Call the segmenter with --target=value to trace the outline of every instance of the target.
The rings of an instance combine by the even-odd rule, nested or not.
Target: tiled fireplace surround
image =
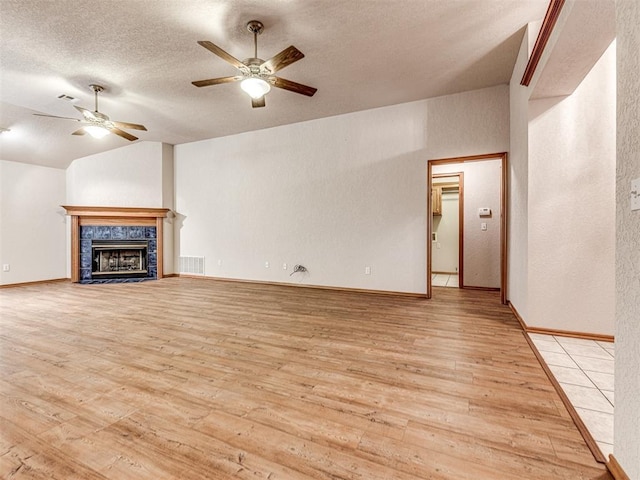
[[[157,236],[156,227],[127,225],[119,226],[97,225],[80,225],[80,273],[79,283],[110,283],[137,282],[157,278]],[[93,240],[117,240],[121,241],[134,240],[145,240],[147,244],[147,255],[146,276],[128,277],[124,275],[117,278],[96,278],[92,276],[93,246]]]
[[[163,221],[169,210],[162,208],[89,207],[74,206],[63,206],[71,218],[71,281],[78,283],[99,283],[136,282],[163,277],[163,260],[162,256],[163,248]],[[92,244],[94,240],[116,240],[121,242],[132,241],[136,242],[147,241],[147,275],[134,277],[125,274],[118,278],[92,278]]]

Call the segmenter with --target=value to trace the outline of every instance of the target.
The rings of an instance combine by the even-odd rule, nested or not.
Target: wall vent
[[[179,257],[180,265],[179,273],[199,275],[204,275],[204,267],[205,257],[184,256]]]

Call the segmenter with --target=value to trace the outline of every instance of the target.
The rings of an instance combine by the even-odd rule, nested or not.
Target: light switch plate
[[[640,210],[640,177],[631,181],[631,210],[633,211]]]

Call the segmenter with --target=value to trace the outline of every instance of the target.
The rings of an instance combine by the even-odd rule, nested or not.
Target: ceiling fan
[[[265,107],[265,96],[273,86],[311,97],[318,89],[273,75],[278,71],[303,58],[304,54],[295,47],[290,46],[266,61],[258,58],[257,47],[257,37],[265,29],[261,21],[253,20],[247,23],[247,28],[254,36],[254,57],[240,61],[210,41],[198,41],[197,43],[229,63],[239,70],[239,75],[196,81],[191,83],[197,87],[201,87],[241,81],[241,88],[252,98],[252,108]]]
[[[98,93],[103,91],[104,87],[96,84],[92,84],[88,86],[93,90],[95,98],[95,110],[93,111],[74,105],[74,107],[82,114],[83,119],[42,114],[35,113],[34,115],[38,116],[72,120],[85,123],[85,125],[71,134],[74,135],[83,135],[88,133],[95,138],[101,138],[111,133],[118,135],[130,141],[138,140],[138,138],[121,129],[147,130],[145,126],[137,124],[114,121],[110,120],[108,116],[98,111]]]

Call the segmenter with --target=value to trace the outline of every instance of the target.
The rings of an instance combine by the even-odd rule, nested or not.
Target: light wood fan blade
[[[86,133],[86,132],[83,127],[73,132],[72,135],[85,135]]]
[[[131,129],[142,130],[147,131],[146,127],[143,125],[124,122],[114,121],[111,122],[117,127],[123,129]]]
[[[235,82],[240,80],[245,77],[240,75],[236,76],[222,77],[210,79],[197,81],[192,82],[193,85],[197,87],[201,87],[214,85]]]
[[[257,99],[252,98],[251,100],[252,102],[252,107],[255,108],[265,107],[266,103],[265,102],[265,97],[263,96]]]
[[[77,121],[81,121],[80,119],[71,117],[66,117],[58,116],[43,114],[34,113],[33,115],[37,116],[53,118],[64,119],[72,120]]]
[[[304,54],[295,47],[294,46],[290,46],[260,65],[261,70],[264,69],[269,70],[264,73],[274,73],[299,60],[304,58]]]
[[[116,127],[112,127],[107,129],[112,133],[122,137],[130,141],[133,141],[138,139],[138,137],[136,137]]]
[[[246,65],[245,65],[239,60],[228,53],[216,45],[209,41],[198,41],[197,43],[218,56],[232,65],[239,69],[243,70],[247,69]]]
[[[288,90],[297,93],[311,97],[316,93],[317,89],[312,87],[288,80],[278,77],[273,77],[273,85],[276,87]]]

